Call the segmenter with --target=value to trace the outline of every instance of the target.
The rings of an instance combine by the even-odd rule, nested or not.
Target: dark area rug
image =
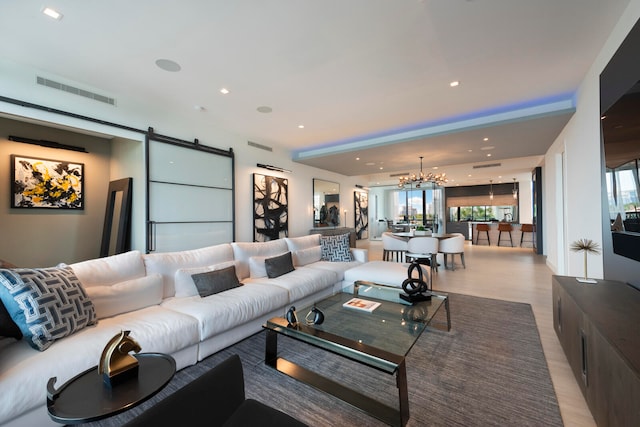
[[[530,305],[455,294],[450,294],[452,329],[449,333],[436,327],[427,328],[407,357],[407,373],[409,386],[410,416],[408,426],[563,426],[562,419]],[[233,354],[239,354],[243,363],[247,396],[277,408],[312,426],[375,426],[384,424],[335,398],[295,380],[264,365],[265,334],[260,332],[210,357],[194,366],[179,371],[169,385],[156,396],[138,407],[115,417],[85,425],[98,426],[119,426]],[[280,335],[278,348],[281,356],[371,396],[393,407],[399,407],[395,377]],[[438,327],[446,323],[443,308],[435,318]],[[216,417],[203,408],[202,417]]]

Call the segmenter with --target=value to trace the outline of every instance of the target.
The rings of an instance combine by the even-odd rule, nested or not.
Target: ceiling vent
[[[409,172],[404,172],[406,173],[398,173],[390,174],[389,177],[393,177],[408,176],[409,174]]]
[[[487,168],[496,167],[500,167],[501,165],[501,163],[490,163],[492,164],[475,165],[474,164],[473,169]]]
[[[114,98],[109,97],[88,91],[75,87],[57,82],[52,80],[37,76],[37,84],[51,88],[87,98],[110,105],[115,106],[116,102]]]
[[[247,144],[250,146],[261,149],[267,151],[272,152],[274,148],[264,145],[254,142],[250,141],[247,141]]]

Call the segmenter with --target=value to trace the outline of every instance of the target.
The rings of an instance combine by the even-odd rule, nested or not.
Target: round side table
[[[125,411],[145,401],[160,391],[171,379],[176,371],[176,364],[174,359],[169,355],[157,353],[143,353],[134,355],[138,359],[139,365],[138,376],[128,379],[120,384],[110,387],[103,382],[103,377],[98,371],[98,366],[93,367],[71,379],[56,390],[54,386],[56,378],[51,378],[47,385],[47,404],[49,415],[54,421],[64,424],[76,424],[89,422],[109,417]]]

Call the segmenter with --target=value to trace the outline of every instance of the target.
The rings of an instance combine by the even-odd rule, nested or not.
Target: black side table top
[[[176,371],[176,364],[174,359],[169,355],[157,353],[143,353],[134,355],[138,359],[139,365],[138,376],[112,387],[106,385],[96,366],[72,378],[58,389],[54,389],[55,377],[50,379],[47,388],[47,404],[49,415],[54,421],[64,424],[76,424],[94,421],[118,414],[140,404],[160,391],[171,379]]]

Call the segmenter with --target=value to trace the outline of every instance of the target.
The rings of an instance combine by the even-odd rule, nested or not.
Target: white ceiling
[[[26,65],[117,99],[126,95],[152,105],[166,105],[166,115],[205,114],[212,125],[240,134],[250,141],[289,148],[297,161],[348,175],[370,175],[373,182],[394,173],[419,170],[419,156],[425,156],[425,168],[440,167],[438,171],[457,174],[456,183],[473,182],[464,171],[478,163],[502,163],[501,168],[489,168],[472,179],[485,181],[502,173],[527,173],[537,163],[571,116],[574,93],[629,0],[189,0],[178,2],[166,0],[106,1],[51,0],[51,5],[64,15],[59,22],[42,15],[42,1],[8,0],[0,2],[0,57]],[[154,65],[157,59],[170,59],[181,65],[180,72],[167,72]],[[255,109],[268,105],[273,111],[265,115]],[[218,92],[223,86],[231,91],[227,96]],[[460,81],[458,88],[448,86],[454,80]]]

